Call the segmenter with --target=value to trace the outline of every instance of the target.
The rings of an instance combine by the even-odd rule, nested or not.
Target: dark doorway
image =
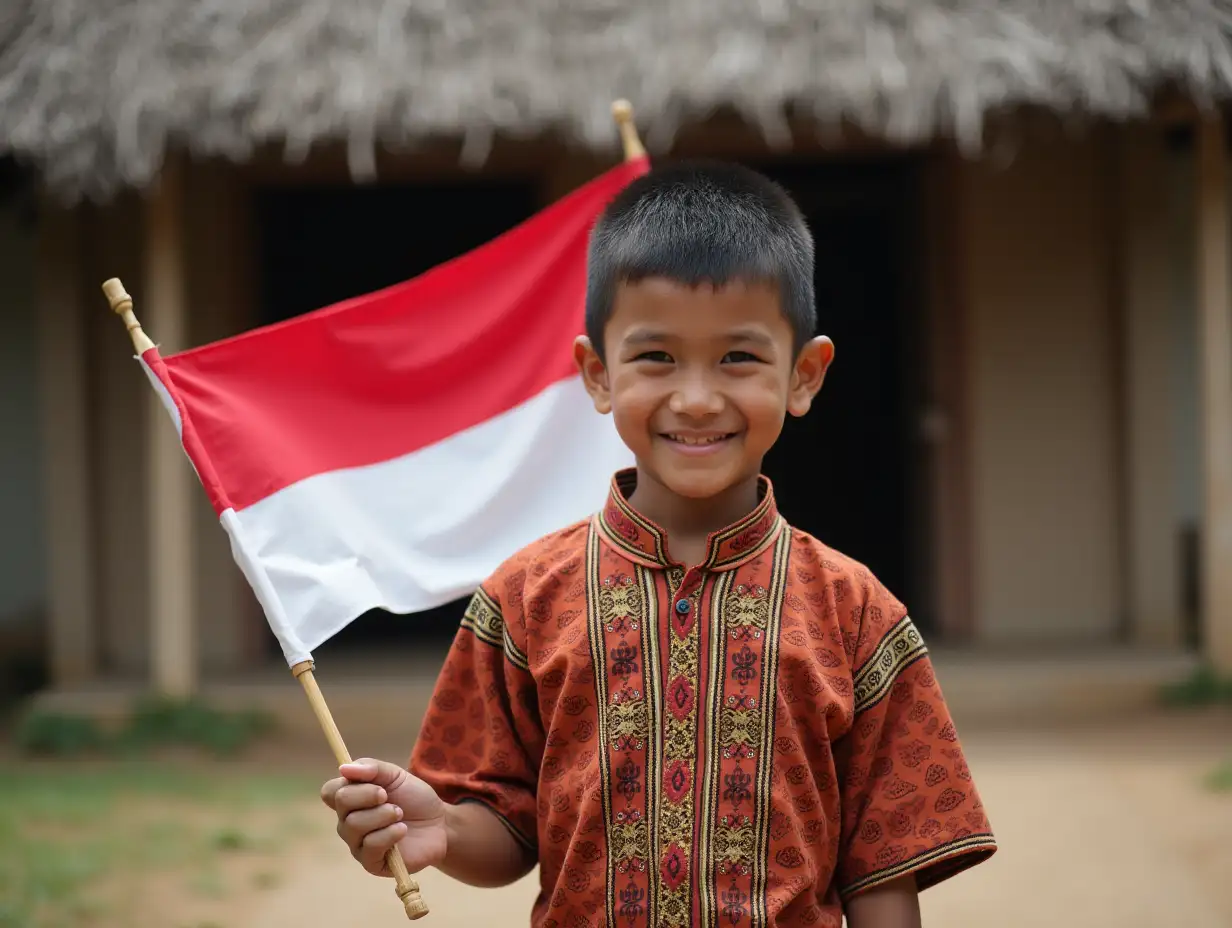
[[[911,392],[917,376],[913,331],[920,323],[911,263],[916,177],[913,161],[891,159],[847,164],[758,165],[790,191],[806,216],[816,242],[815,282],[820,332],[835,341],[836,358],[814,407],[803,419],[789,418],[782,437],[764,463],[785,518],[837,550],[866,564],[897,597],[909,604],[914,618],[927,631],[931,622],[931,606],[913,567],[913,540],[922,536],[911,473],[919,448],[911,437]]]
[[[913,256],[919,166],[906,158],[844,164],[812,162],[753,164],[788,188],[806,214],[817,245],[815,277],[820,330],[836,342],[836,362],[812,411],[802,419],[788,419],[782,438],[765,462],[785,517],[830,546],[868,565],[894,594],[908,604],[925,633],[935,628],[928,580],[916,569],[922,555],[916,540],[930,537],[914,471],[924,464],[912,433],[913,390],[920,381],[923,351],[913,351],[923,327]],[[409,278],[490,239],[531,215],[542,205],[533,181],[476,179],[463,182],[364,188],[267,189],[254,196],[260,232],[261,324],[274,322]],[[355,620],[321,649],[335,652],[403,642],[442,642],[454,634],[466,599],[414,616],[396,616],[377,610]]]
[[[254,201],[259,237],[260,297],[259,324],[270,324],[403,281],[488,241],[518,224],[542,206],[536,181],[477,179],[449,182],[361,187],[268,188],[255,192]],[[443,643],[454,635],[467,600],[463,598],[428,611],[405,617],[376,609],[359,617],[319,649],[319,653],[337,653],[402,642]],[[277,650],[271,638],[271,654]]]

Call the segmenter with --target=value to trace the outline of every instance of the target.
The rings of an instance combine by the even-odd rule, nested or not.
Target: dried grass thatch
[[[1118,118],[1139,115],[1157,89],[1168,84],[1199,98],[1219,98],[1232,89],[1232,6],[1224,0],[419,0],[5,0],[0,5],[0,149],[35,164],[51,184],[70,194],[106,195],[121,185],[143,185],[156,174],[168,143],[239,160],[264,143],[284,144],[293,159],[317,142],[345,140],[356,172],[370,168],[374,145],[403,145],[428,136],[464,134],[473,154],[494,134],[558,133],[572,141],[607,146],[615,144],[608,105],[616,95],[634,99],[651,151],[660,149],[682,123],[730,105],[775,137],[782,134],[784,106],[826,122],[845,120],[872,134],[907,144],[943,134],[977,146],[989,110],[1025,105]]]

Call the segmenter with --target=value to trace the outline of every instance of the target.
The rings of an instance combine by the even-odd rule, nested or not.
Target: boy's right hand
[[[327,781],[320,792],[323,802],[338,814],[337,831],[355,857],[369,873],[380,876],[391,876],[385,861],[386,851],[397,846],[410,872],[414,873],[429,866],[439,866],[445,859],[447,840],[445,815],[447,807],[429,785],[400,767],[384,761],[365,758],[339,767],[341,776]]]

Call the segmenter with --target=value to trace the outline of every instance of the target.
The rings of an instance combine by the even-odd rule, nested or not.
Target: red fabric
[[[587,240],[594,221],[615,193],[649,168],[645,158],[615,167],[495,240],[406,282],[280,323],[164,358],[156,372],[174,398],[196,447],[186,447],[195,464],[215,477],[205,485],[216,512],[241,509],[293,483],[326,471],[372,464],[406,455],[518,406],[555,383],[575,374],[570,345],[583,331]]]
[[[152,373],[162,385],[173,404],[180,423],[181,442],[207,494],[219,513],[228,508],[226,492],[213,469],[211,462],[195,429],[193,420],[169,373],[166,361],[155,346],[142,353],[142,359]]]
[[[997,846],[925,646],[902,605],[866,568],[783,523],[766,482],[761,506],[711,539],[705,563],[687,570],[668,561],[665,534],[628,505],[628,474],[617,480],[606,508],[592,520],[557,532],[513,556],[477,592],[443,668],[409,766],[448,802],[484,802],[538,858],[541,891],[530,918],[535,928],[587,925],[841,928],[843,900],[910,873],[924,889],[988,859]]]

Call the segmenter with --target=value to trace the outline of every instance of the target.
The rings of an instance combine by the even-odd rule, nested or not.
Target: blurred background
[[[144,326],[166,355],[396,283],[491,239],[619,161],[611,100],[628,97],[651,158],[710,156],[741,161],[781,181],[799,201],[816,236],[818,313],[838,355],[815,410],[790,426],[766,465],[788,519],[870,566],[907,604],[929,642],[1002,849],[987,865],[925,894],[926,925],[1232,926],[1232,301],[1226,104],[1232,97],[1232,16],[1205,0],[1162,3],[1095,0],[548,2],[6,0],[0,12],[0,927],[390,925],[403,918],[388,884],[356,873],[315,793],[334,763],[198,484],[150,479],[168,427],[98,286],[112,276],[128,284]],[[404,761],[462,604],[419,615],[367,614],[316,653],[322,686],[352,752]],[[528,909],[535,883],[479,893],[430,874],[423,881],[433,924],[457,925]]]

